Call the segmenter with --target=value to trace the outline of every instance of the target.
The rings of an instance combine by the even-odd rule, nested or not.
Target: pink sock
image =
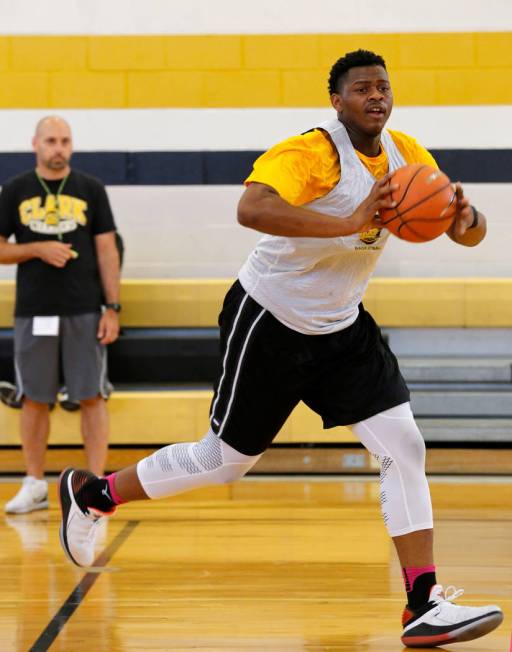
[[[435,573],[436,569],[435,565],[432,565],[424,567],[418,567],[402,568],[402,572],[405,586],[406,592],[409,593],[413,590],[415,580],[420,576],[426,573]]]
[[[125,501],[117,493],[115,489],[115,481],[116,473],[113,473],[105,478],[108,483],[110,492],[112,499],[116,505],[123,504]]]

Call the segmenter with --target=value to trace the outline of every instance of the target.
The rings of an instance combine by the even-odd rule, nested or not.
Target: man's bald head
[[[39,120],[36,125],[34,137],[40,137],[48,129],[54,128],[63,129],[68,131],[71,137],[71,129],[68,122],[60,116],[54,115],[49,115],[51,116],[46,116]]]
[[[72,153],[72,140],[71,129],[67,121],[58,116],[46,116],[37,123],[32,143],[36,156],[38,172],[44,177],[49,178],[60,178],[69,173],[69,163]]]

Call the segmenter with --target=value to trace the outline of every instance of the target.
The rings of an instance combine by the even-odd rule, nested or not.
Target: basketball
[[[390,184],[398,184],[399,188],[392,193],[391,197],[397,204],[393,209],[381,209],[379,212],[382,225],[399,238],[412,242],[424,242],[432,240],[445,233],[452,224],[456,210],[456,194],[448,176],[436,168],[423,164],[414,164],[404,166],[396,170],[390,180]]]

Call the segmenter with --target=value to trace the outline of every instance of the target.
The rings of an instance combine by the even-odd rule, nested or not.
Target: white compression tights
[[[183,443],[166,446],[140,461],[137,466],[137,474],[145,493],[151,498],[159,498],[176,494],[200,487],[231,482],[243,477],[262,455],[250,456],[240,453],[217,437],[210,429],[206,436],[196,443]]]
[[[433,528],[432,509],[429,489],[425,474],[425,444],[411,411],[409,403],[405,403],[351,426],[352,430],[370,452],[379,460],[381,467],[381,504],[384,521],[389,533],[393,537],[424,529]]]

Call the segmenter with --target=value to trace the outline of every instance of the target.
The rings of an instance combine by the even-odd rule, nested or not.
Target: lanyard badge
[[[69,175],[66,175],[62,180],[55,196],[55,210],[47,212],[47,217],[53,217],[59,228],[61,219],[60,208],[60,196],[62,192],[67,181]],[[53,194],[44,179],[35,171],[38,180],[45,191],[48,197],[53,195]],[[59,241],[63,241],[62,233],[58,227],[57,236]]]

